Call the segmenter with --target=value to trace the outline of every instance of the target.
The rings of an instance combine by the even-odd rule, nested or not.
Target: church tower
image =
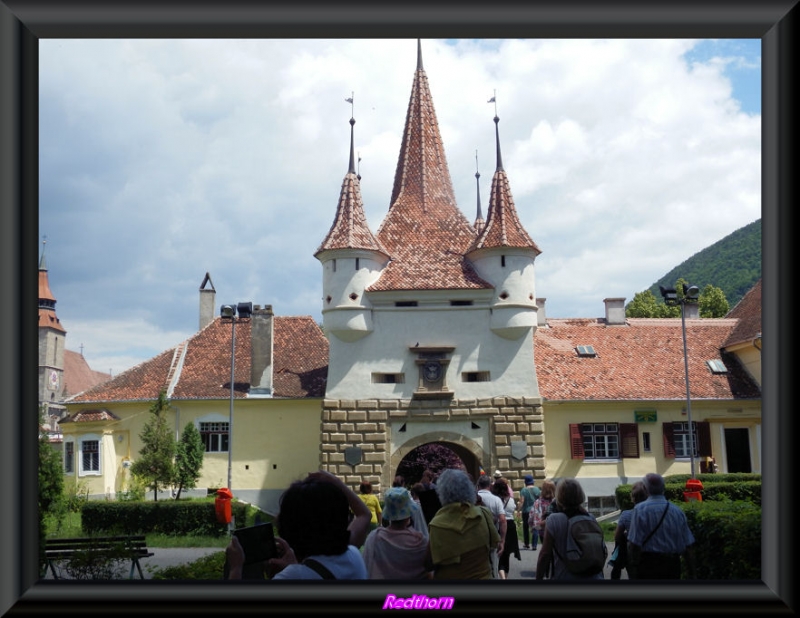
[[[39,265],[38,282],[38,354],[39,376],[38,401],[41,417],[48,419],[51,415],[60,416],[64,408],[60,404],[63,398],[64,380],[64,356],[66,332],[55,312],[56,300],[49,286],[48,271],[45,258],[44,241]]]

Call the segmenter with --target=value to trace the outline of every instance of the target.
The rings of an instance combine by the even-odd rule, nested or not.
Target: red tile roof
[[[360,183],[357,176],[354,172],[348,172],[344,178],[334,221],[326,237],[317,250],[316,255],[325,250],[346,249],[365,249],[388,254],[376,239],[369,228],[363,209],[363,202],[360,190]]]
[[[82,354],[68,350],[64,350],[64,397],[68,397],[74,395],[103,383],[112,378],[111,374],[92,370],[89,366]]]
[[[170,396],[170,400],[213,399],[225,399],[230,397],[230,356],[232,329],[230,323],[218,317],[184,343],[122,373],[105,383],[70,399],[68,403],[80,402],[151,401],[157,398],[160,391],[167,389],[171,376],[177,373],[177,381]],[[310,316],[295,317],[273,317],[273,396],[277,398],[286,397],[324,397],[327,374],[328,342],[321,330]],[[251,357],[251,325],[249,321],[236,322],[234,381],[234,398],[246,397],[250,387]],[[179,364],[185,346],[185,354],[182,367],[173,371]]]
[[[686,398],[685,373],[681,319],[627,319],[627,325],[606,326],[603,319],[550,319],[547,327],[539,327],[535,334],[535,363],[540,395],[547,400],[677,400]],[[736,319],[695,319],[686,321],[690,391],[692,399],[719,399],[760,398],[760,390],[732,355],[722,354],[720,348],[736,325]],[[705,362],[720,358],[728,368],[727,374],[713,374]],[[597,357],[578,357],[575,347],[590,344],[597,353]]]
[[[59,421],[59,424],[74,422],[74,423],[87,422],[93,422],[113,420],[120,420],[120,418],[108,410],[100,409],[92,409],[88,410],[84,409],[77,412]]]
[[[738,324],[725,342],[723,347],[727,347],[741,343],[751,343],[761,332],[762,323],[761,318],[762,287],[760,278],[754,285],[742,298],[726,317],[739,319]]]
[[[427,78],[420,59],[414,77],[389,210],[377,233],[377,239],[390,254],[391,260],[378,279],[367,291],[457,289],[480,289],[493,287],[478,276],[470,262],[464,257],[477,234],[457,205]]]
[[[518,217],[506,172],[502,169],[498,169],[493,176],[488,214],[479,236],[475,240],[471,250],[499,247],[530,248],[538,255],[541,251],[521,224]]]

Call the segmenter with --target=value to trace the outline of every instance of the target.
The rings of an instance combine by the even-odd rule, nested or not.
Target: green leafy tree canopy
[[[170,404],[163,389],[157,399],[150,408],[151,417],[144,426],[140,438],[143,444],[138,461],[134,461],[131,467],[132,474],[144,482],[146,486],[154,491],[154,500],[157,500],[159,488],[165,488],[171,484],[175,477],[175,470],[174,459],[176,451],[176,442],[166,418],[166,411]]]
[[[177,446],[175,462],[175,476],[174,483],[177,487],[176,499],[179,499],[183,489],[191,489],[195,487],[199,479],[204,457],[205,447],[199,431],[195,425],[190,422],[184,428]]]

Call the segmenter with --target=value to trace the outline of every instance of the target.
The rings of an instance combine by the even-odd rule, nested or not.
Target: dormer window
[[[705,361],[713,374],[722,374],[727,373],[727,368],[723,362],[719,359],[714,359],[710,360]]]
[[[577,356],[584,357],[596,357],[597,354],[592,345],[580,345],[576,347]]]

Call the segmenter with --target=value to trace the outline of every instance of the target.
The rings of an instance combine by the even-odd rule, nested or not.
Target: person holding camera
[[[326,471],[311,472],[304,480],[294,482],[282,493],[277,521],[276,557],[268,559],[267,568],[272,579],[367,579],[366,566],[360,550],[369,532],[372,513],[358,495],[336,476]],[[245,560],[244,550],[236,537],[232,536],[231,541],[225,551],[229,567],[228,579],[241,579]],[[351,522],[349,516],[351,509],[354,515]]]

